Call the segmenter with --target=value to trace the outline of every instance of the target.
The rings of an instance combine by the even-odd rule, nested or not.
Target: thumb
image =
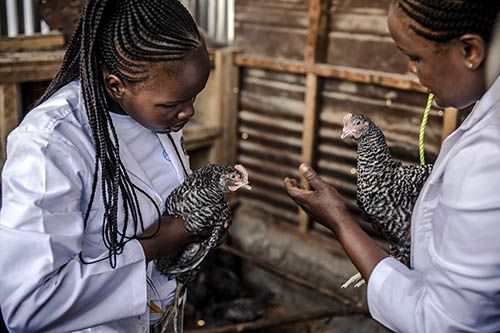
[[[323,187],[325,183],[324,182],[313,169],[303,162],[299,167],[299,169],[303,175],[312,187],[314,189],[319,189]]]

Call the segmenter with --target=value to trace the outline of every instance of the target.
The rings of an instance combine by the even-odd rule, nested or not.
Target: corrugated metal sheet
[[[234,44],[242,48],[247,54],[261,55],[273,57],[293,59],[303,59],[308,23],[308,8],[309,2],[306,0],[236,0],[235,17],[235,37]]]
[[[285,220],[291,223],[297,223],[297,207],[287,196],[283,186],[283,178],[287,176],[298,177],[297,167],[300,163],[301,156],[302,120],[302,114],[305,106],[304,101],[305,78],[300,75],[278,73],[252,69],[242,70],[242,78],[240,92],[239,131],[240,139],[238,145],[239,152],[238,159],[248,170],[253,189],[249,191],[240,192],[240,196],[246,200],[250,201],[277,219]]]
[[[238,159],[248,168],[255,190],[242,194],[245,200],[250,200],[276,220],[297,223],[297,208],[287,196],[283,187],[283,177],[288,176],[299,177],[297,166],[301,163],[302,125],[304,110],[305,76],[264,70],[244,68],[241,72],[239,127],[240,138]],[[342,118],[347,113],[362,113],[370,117],[384,132],[394,157],[404,163],[418,163],[418,136],[421,120],[427,99],[426,94],[345,80],[321,79],[320,100],[315,166],[321,175],[344,195],[350,208],[357,213],[355,200],[356,184],[356,147],[354,142],[341,140]],[[390,0],[356,0],[346,1],[334,0],[330,9],[327,63],[355,68],[401,74],[407,74],[407,58],[397,50],[387,30],[386,16]],[[245,55],[264,57],[277,57],[302,60],[307,32],[308,1],[246,1],[237,1],[236,14],[236,44],[245,50]],[[440,148],[442,125],[442,114],[436,110],[432,110],[426,130],[425,143],[427,162],[433,162]]]
[[[330,9],[329,42],[327,57],[327,62],[331,64],[382,71],[406,73],[408,61],[396,48],[389,34],[386,17],[388,8],[391,0],[354,0],[350,1],[334,0]]]

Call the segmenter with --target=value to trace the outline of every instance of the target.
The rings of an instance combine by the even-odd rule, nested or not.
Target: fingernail
[[[305,173],[306,172],[308,171],[308,166],[304,163],[302,163],[299,167],[300,170]]]

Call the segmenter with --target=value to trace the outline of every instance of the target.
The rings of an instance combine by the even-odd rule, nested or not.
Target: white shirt
[[[147,277],[152,278],[165,305],[172,300],[175,284],[168,283],[156,274],[152,264],[146,265],[143,249],[137,240],[130,240],[117,258],[116,268],[111,268],[108,259],[90,265],[81,263],[78,256],[80,252],[87,261],[105,258],[108,254],[101,235],[103,208],[99,181],[87,227],[83,229],[83,217],[89,201],[95,161],[93,141],[86,114],[79,81],[73,81],[40,106],[30,112],[23,121],[8,137],[7,158],[2,174],[2,208],[0,212],[0,302],[5,321],[12,332],[39,332],[43,331],[66,332],[74,331],[97,332],[148,332],[150,323],[147,301],[155,296],[148,295]],[[156,188],[131,150],[123,142],[120,146],[120,157],[132,181],[149,194],[162,210],[166,198]],[[184,180],[184,171],[172,145],[166,136],[159,135],[159,142],[171,159],[176,185]],[[146,229],[159,218],[153,203],[143,195],[137,194]],[[189,169],[189,161],[181,145],[182,133],[171,133],[185,166]]]
[[[394,331],[403,332],[500,332],[500,81],[500,77],[481,99],[461,126],[446,139],[432,171],[417,201],[412,218],[412,270],[392,258],[383,259],[374,269],[368,283],[368,303],[371,314],[375,319]]]

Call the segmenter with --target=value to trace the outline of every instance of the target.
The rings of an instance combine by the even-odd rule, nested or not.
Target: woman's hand
[[[362,230],[347,210],[345,201],[335,189],[324,182],[316,173],[313,169],[304,164],[300,164],[299,169],[311,186],[312,190],[306,190],[298,184],[296,180],[285,178],[285,186],[291,198],[307,212],[313,219],[329,228],[336,234],[337,238],[346,252],[366,281],[368,281],[370,275],[377,263],[388,256],[384,249],[381,247]]]
[[[295,179],[285,178],[284,183],[289,196],[310,216],[316,221],[335,232],[338,224],[348,216],[351,216],[347,210],[345,202],[341,195],[332,187],[322,180],[320,176],[310,167],[303,163],[298,168],[311,186],[311,190],[304,189]]]

